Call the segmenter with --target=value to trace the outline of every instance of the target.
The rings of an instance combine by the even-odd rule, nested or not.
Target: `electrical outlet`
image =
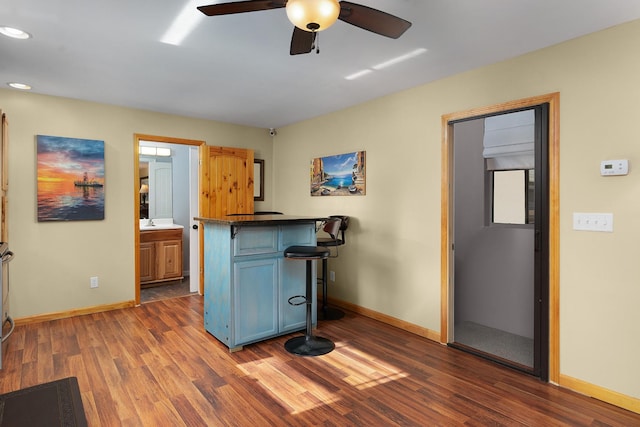
[[[330,281],[335,282],[335,273],[334,271],[330,271],[329,277],[330,279]]]
[[[97,276],[93,276],[91,277],[90,278],[90,288],[97,288],[99,285],[98,278]]]

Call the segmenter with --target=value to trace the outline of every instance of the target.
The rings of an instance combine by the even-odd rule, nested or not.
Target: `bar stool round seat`
[[[292,338],[285,342],[285,349],[291,353],[303,356],[317,356],[326,354],[330,352],[335,348],[335,344],[329,339],[312,335],[312,304],[313,300],[312,277],[313,260],[326,259],[329,255],[329,250],[325,248],[313,246],[291,246],[284,250],[284,257],[293,260],[306,260],[306,288],[304,296],[300,295],[292,296],[289,300],[289,304],[296,305],[306,304],[306,328],[305,335]],[[298,303],[294,302],[297,298],[303,301]]]

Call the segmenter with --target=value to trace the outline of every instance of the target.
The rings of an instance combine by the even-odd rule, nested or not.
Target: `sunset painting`
[[[104,141],[61,137],[41,135],[37,135],[37,211],[38,221],[104,220],[104,181],[105,177],[104,162]]]

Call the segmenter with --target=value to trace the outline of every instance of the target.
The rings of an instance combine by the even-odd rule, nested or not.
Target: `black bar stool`
[[[345,231],[348,227],[349,223],[349,216],[335,215],[331,215],[329,220],[324,224],[323,231],[327,233],[330,237],[318,237],[316,245],[327,248],[336,247],[335,255],[328,257],[336,258],[338,255],[338,246],[343,246],[346,242],[345,235]],[[318,318],[321,320],[337,320],[342,318],[346,314],[341,310],[328,306],[328,282],[327,278],[328,270],[328,263],[326,257],[322,262],[322,278],[318,278],[318,283],[322,284],[323,297],[322,298],[322,305],[318,312]],[[335,224],[330,221],[339,219],[339,224],[337,229]]]
[[[299,305],[306,304],[306,330],[305,335],[292,338],[285,342],[285,349],[291,353],[303,356],[317,356],[326,354],[330,352],[335,348],[335,344],[329,339],[312,335],[312,304],[313,300],[312,277],[313,260],[326,259],[329,255],[329,250],[325,248],[313,246],[290,246],[284,252],[284,257],[293,260],[306,260],[306,295],[296,295],[288,299],[289,304],[294,305]],[[300,302],[295,302],[297,298]]]

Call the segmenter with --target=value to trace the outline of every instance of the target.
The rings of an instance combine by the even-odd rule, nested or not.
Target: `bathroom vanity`
[[[285,215],[244,215],[219,218],[194,218],[204,224],[204,317],[205,329],[232,350],[241,350],[243,345],[305,329],[306,309],[304,304],[295,306],[288,303],[290,297],[305,294],[306,278],[306,262],[284,259],[283,250],[294,245],[316,246],[316,223],[326,218],[289,216]],[[316,324],[316,298],[312,303],[313,323]],[[314,268],[312,281],[313,285],[313,295],[316,295],[316,276]]]
[[[160,223],[151,225],[141,225],[140,232],[140,282],[141,286],[150,286],[160,284],[164,282],[179,280],[183,279],[183,243],[182,238],[183,226],[172,224],[164,224]]]

